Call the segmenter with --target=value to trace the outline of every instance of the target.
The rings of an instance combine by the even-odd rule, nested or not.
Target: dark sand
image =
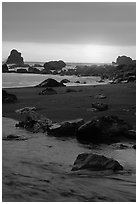
[[[87,121],[88,120],[95,116],[108,115],[113,114],[111,115],[116,115],[121,118],[132,124],[135,129],[136,114],[135,116],[136,102],[136,92],[135,83],[127,83],[129,84],[103,85],[92,86],[72,87],[70,89],[76,90],[76,92],[71,92],[67,93],[66,90],[70,88],[68,87],[55,88],[58,94],[54,95],[38,95],[39,92],[45,88],[18,88],[4,89],[11,93],[15,94],[18,98],[18,103],[12,104],[3,104],[2,111],[3,116],[15,119],[21,119],[19,115],[15,113],[15,110],[22,108],[26,106],[35,106],[39,113],[43,114],[49,118],[54,121],[60,121],[74,119],[78,118],[82,118]],[[101,112],[91,112],[91,106],[92,102],[95,102],[98,101],[109,104],[109,110]],[[98,94],[101,94],[102,92],[108,98],[104,99],[97,99],[93,98]]]
[[[128,148],[123,150],[116,148],[118,144],[93,146],[89,147],[78,143],[75,138],[55,138],[42,133],[34,134],[21,129],[15,128],[15,122],[17,121],[3,117],[3,136],[9,134],[13,133],[26,136],[30,139],[23,141],[3,141],[3,201],[12,202],[48,202],[56,201],[73,202],[93,202],[98,201],[131,202],[136,200],[136,157],[135,150],[131,147],[136,141],[126,141],[122,143],[128,145]],[[66,93],[66,91],[69,87],[55,88],[59,94],[42,96],[37,94],[43,89],[39,88],[23,88],[7,89],[8,92],[17,95],[19,102],[15,104],[3,104],[3,116],[4,116],[18,120],[21,118],[15,112],[16,109],[28,106],[35,106],[38,111],[54,121],[59,121],[78,118],[82,118],[86,121],[96,116],[113,114],[127,121],[135,128],[136,114],[135,116],[136,96],[135,83],[131,83],[127,84],[106,85],[83,87],[71,87],[69,88],[76,90],[76,92]],[[123,171],[115,173],[109,172],[92,172],[84,171],[76,172],[71,172],[72,166],[78,154],[84,152],[90,152],[104,155],[116,159],[123,165],[124,169]],[[102,112],[91,112],[91,102],[98,101],[109,104],[109,110]],[[93,97],[101,92],[108,97],[107,98],[98,100]]]

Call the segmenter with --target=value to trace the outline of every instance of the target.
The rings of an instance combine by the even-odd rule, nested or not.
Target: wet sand
[[[26,136],[29,140],[21,141],[3,141],[3,201],[24,202],[50,202],[54,201],[75,202],[75,201],[82,202],[98,202],[113,201],[119,202],[136,201],[136,152],[132,147],[135,141],[123,141],[123,144],[129,145],[127,149],[119,149],[117,145],[110,145],[88,146],[78,143],[75,138],[57,138],[40,133],[34,134],[21,129],[15,128],[15,124],[19,117],[15,112],[16,109],[26,106],[35,106],[38,110],[38,112],[43,114],[54,121],[60,121],[69,119],[82,118],[86,121],[93,117],[102,115],[113,114],[129,122],[135,127],[135,83],[128,83],[130,84],[104,85],[93,87],[73,87],[77,92],[66,93],[66,88],[56,88],[58,94],[54,95],[44,96],[37,95],[43,89],[33,88],[6,89],[8,92],[16,94],[19,100],[18,104],[4,104],[3,107],[3,120],[3,136],[13,133]],[[118,160],[123,166],[124,170],[117,173],[109,172],[111,171],[101,172],[96,172],[84,171],[72,172],[71,169],[74,162],[78,154],[83,152],[91,152],[101,154]],[[93,97],[102,92],[108,98],[100,101],[109,104],[109,110],[102,112],[91,112],[91,103],[98,100]]]

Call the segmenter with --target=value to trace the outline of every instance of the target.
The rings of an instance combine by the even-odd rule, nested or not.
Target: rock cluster
[[[2,73],[6,73],[10,71],[9,70],[7,64],[3,64],[2,67]]]

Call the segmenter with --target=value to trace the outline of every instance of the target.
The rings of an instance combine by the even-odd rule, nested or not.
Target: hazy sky
[[[93,2],[86,3],[82,2],[28,2],[4,2],[2,8],[2,29],[3,51],[3,59],[7,58],[11,49],[15,48],[22,53],[22,55],[26,61],[45,61],[62,59],[69,62],[111,62],[115,60],[118,55],[128,55],[133,58],[135,58],[136,52],[136,3],[123,2],[125,3],[118,2],[114,3],[110,2],[97,3]]]

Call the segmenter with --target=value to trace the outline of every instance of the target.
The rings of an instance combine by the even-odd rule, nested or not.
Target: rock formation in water
[[[51,61],[47,62],[44,64],[44,68],[47,70],[60,70],[67,65],[66,64],[66,63],[61,60],[57,61]]]
[[[116,64],[120,65],[125,64],[125,65],[129,64],[133,64],[134,63],[132,59],[132,58],[125,56],[118,56],[116,60]]]
[[[9,64],[16,64],[20,65],[24,64],[23,57],[21,57],[21,53],[14,49],[11,51],[6,63]]]
[[[7,64],[3,64],[2,67],[2,73],[6,73],[9,72]]]

